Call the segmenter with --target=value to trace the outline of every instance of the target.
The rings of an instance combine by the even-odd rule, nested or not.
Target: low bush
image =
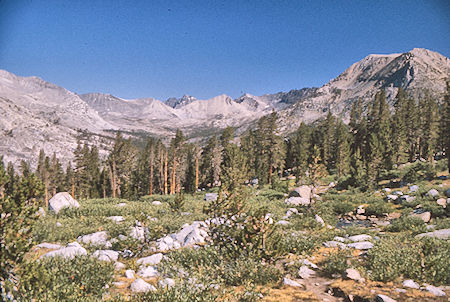
[[[347,250],[343,250],[330,254],[330,255],[322,264],[323,269],[324,273],[331,277],[334,274],[342,274],[349,266],[349,260],[351,257],[351,253]]]
[[[388,214],[393,212],[394,210],[393,205],[384,201],[377,201],[379,202],[372,203],[368,205],[365,209],[365,213],[370,216],[373,215],[377,217],[381,217],[385,214]]]
[[[393,238],[385,238],[377,242],[372,249],[370,249],[367,255],[368,263],[368,269],[371,271],[370,276],[372,280],[385,282],[392,281],[401,276],[417,280],[421,275],[421,251],[420,247],[417,243],[392,237]]]
[[[57,257],[53,258],[45,258],[38,261],[29,262],[25,265],[21,267],[21,277],[19,291],[23,300],[48,301],[100,301],[108,286],[113,280],[114,268],[112,263],[104,262],[88,256],[80,256],[73,259],[66,259]]]
[[[450,258],[447,254],[450,249],[450,241],[429,238],[417,239],[412,239],[404,236],[400,237],[392,237],[384,238],[377,242],[373,248],[367,253],[367,268],[371,271],[370,276],[373,280],[386,282],[394,280],[399,277],[408,278],[438,285],[443,284],[448,284],[450,281],[450,276],[448,273],[448,267],[450,267]]]
[[[386,230],[390,232],[396,232],[411,231],[413,235],[417,234],[422,233],[427,231],[426,226],[426,225],[421,218],[412,216],[403,215],[398,219],[393,220],[391,225],[387,226]]]

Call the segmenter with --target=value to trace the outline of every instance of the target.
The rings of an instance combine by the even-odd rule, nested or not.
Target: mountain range
[[[309,123],[326,116],[328,110],[346,120],[353,102],[360,99],[365,107],[380,89],[384,89],[391,105],[399,88],[403,88],[411,97],[420,98],[427,92],[433,97],[440,100],[446,92],[446,83],[450,74],[450,60],[439,53],[420,48],[416,48],[406,53],[382,55],[370,55],[352,65],[337,77],[319,88],[306,88],[258,96],[245,94],[235,100],[225,94],[206,100],[199,100],[194,97],[186,95],[180,98],[170,98],[164,102],[153,98],[125,99],[108,94],[95,93],[77,94],[36,77],[21,77],[0,69],[0,154],[6,160],[17,164],[23,158],[35,164],[39,150],[43,149],[48,155],[54,152],[65,162],[71,159],[78,140],[98,147],[103,156],[109,150],[111,139],[118,130],[132,136],[149,135],[166,139],[172,136],[176,129],[181,129],[189,138],[202,138],[217,132],[228,126],[234,126],[241,132],[252,126],[257,119],[273,111],[279,112],[281,129],[285,134],[294,131],[302,121]]]

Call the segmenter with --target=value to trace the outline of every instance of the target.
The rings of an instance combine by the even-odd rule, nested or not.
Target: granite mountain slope
[[[35,160],[41,147],[48,153],[56,152],[65,162],[71,157],[78,138],[96,145],[104,152],[114,131],[121,130],[130,135],[138,135],[147,134],[167,138],[174,134],[176,129],[180,129],[191,137],[204,137],[219,131],[227,126],[237,127],[241,131],[252,126],[258,118],[275,110],[280,113],[282,130],[287,133],[296,129],[301,122],[312,122],[326,115],[328,110],[345,119],[347,119],[352,103],[359,98],[365,106],[373,99],[377,91],[384,89],[391,104],[400,86],[412,96],[422,97],[426,90],[437,99],[441,99],[445,92],[446,84],[450,74],[450,60],[436,52],[424,49],[417,48],[405,53],[382,55],[370,55],[352,65],[336,78],[319,88],[306,88],[258,96],[246,94],[234,100],[226,95],[220,95],[208,100],[199,100],[194,97],[186,95],[179,99],[173,98],[163,101],[150,98],[128,100],[107,94],[93,93],[79,95],[35,77],[18,77],[6,71],[0,71],[0,151],[8,161],[17,162],[21,159]]]

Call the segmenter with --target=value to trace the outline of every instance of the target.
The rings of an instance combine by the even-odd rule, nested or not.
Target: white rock
[[[58,249],[62,248],[62,246],[58,244],[46,243],[41,243],[35,246],[37,247],[36,248],[54,249]]]
[[[133,293],[134,292],[139,293],[151,291],[155,291],[156,289],[154,286],[146,282],[142,279],[138,278],[140,279],[136,279],[130,286],[130,287]]]
[[[141,277],[144,278],[148,278],[157,277],[159,274],[156,268],[152,266],[147,266],[149,267],[141,267],[137,274]]]
[[[420,289],[420,288],[419,284],[418,284],[412,280],[410,279],[406,280],[404,280],[402,284],[404,288],[405,287],[416,289]]]
[[[420,218],[421,219],[426,223],[430,221],[431,219],[431,213],[429,212],[424,212],[422,213],[415,213],[411,214],[411,216]]]
[[[161,280],[158,283],[159,286],[165,288],[167,287],[168,288],[175,286],[175,280],[171,278],[165,278]]]
[[[391,189],[389,188],[383,188],[383,191],[387,193],[391,192]]]
[[[435,189],[432,189],[428,191],[427,195],[432,197],[436,197],[439,196],[439,192]]]
[[[284,220],[280,220],[275,224],[280,225],[289,225],[290,223],[288,221]]]
[[[111,250],[98,250],[93,253],[93,257],[95,257],[102,261],[110,262],[112,261],[114,262],[118,260],[119,254],[117,251]]]
[[[409,187],[409,191],[411,192],[415,192],[418,191],[419,187],[416,185],[412,185]]]
[[[160,205],[163,203],[160,201],[156,200],[151,203],[154,205]]]
[[[370,242],[365,241],[363,242],[358,242],[347,244],[347,247],[353,248],[361,250],[367,250],[373,248],[373,244]]]
[[[135,277],[135,271],[130,269],[126,270],[124,274],[127,279],[134,279]]]
[[[432,232],[424,233],[417,235],[416,238],[428,237],[442,239],[449,239],[450,237],[450,229],[440,229],[442,230],[437,230]]]
[[[344,274],[344,278],[354,280],[360,282],[364,282],[365,280],[365,279],[361,277],[360,273],[355,269],[351,268],[349,268],[345,270]]]
[[[60,222],[56,222],[55,226],[56,224],[56,227],[62,227],[62,224]]]
[[[39,207],[38,211],[36,212],[36,216],[41,217],[45,217],[46,215],[46,213],[44,209],[45,208]]]
[[[301,266],[298,272],[299,277],[303,279],[306,279],[311,277],[315,275],[316,273],[315,271],[311,270],[308,266],[304,265],[302,266]]]
[[[124,207],[128,205],[125,203],[120,203],[115,205],[118,207]]]
[[[310,199],[306,198],[298,197],[289,197],[289,198],[285,200],[285,202],[286,204],[298,206],[299,205],[310,205]]]
[[[117,223],[119,223],[125,220],[123,216],[111,216],[106,218],[109,219]]]
[[[208,202],[212,201],[216,201],[218,197],[218,194],[216,193],[206,193],[204,199],[204,200]]]
[[[444,198],[439,198],[436,202],[437,204],[445,208],[447,205],[447,200]]]
[[[163,254],[162,253],[158,253],[147,257],[141,258],[136,261],[137,264],[142,265],[156,265],[160,263],[163,258]]]
[[[329,248],[334,248],[338,247],[342,249],[343,249],[347,246],[344,243],[336,241],[328,241],[323,243],[323,246]]]
[[[72,242],[74,243],[70,243],[65,247],[61,248],[57,250],[51,251],[47,253],[42,255],[41,258],[46,257],[55,257],[57,256],[69,259],[73,259],[74,257],[82,255],[86,255],[87,253],[86,249],[85,249],[77,242]]]
[[[318,266],[307,259],[303,259],[299,261],[301,262],[300,263],[304,265],[308,266],[315,269],[318,269]]]
[[[348,237],[348,241],[349,240],[353,242],[360,242],[370,240],[373,238],[369,235],[365,234],[360,234],[362,235],[356,235]]]
[[[389,200],[397,200],[398,198],[398,196],[396,195],[390,194],[386,196]]]
[[[337,236],[336,236],[332,239],[335,241],[341,242],[345,242],[345,238]]]
[[[376,297],[376,302],[395,302],[397,301],[387,296],[382,294],[378,294]]]
[[[115,270],[121,270],[126,268],[126,265],[124,263],[120,262],[115,262],[114,265]]]
[[[59,211],[65,208],[79,208],[80,206],[79,204],[69,193],[65,192],[61,192],[56,194],[49,200],[49,210],[54,212],[58,215]]]
[[[283,284],[288,286],[297,287],[303,287],[301,286],[303,285],[298,282],[290,279],[286,277],[284,278],[283,279]]]
[[[299,197],[304,198],[310,200],[312,193],[312,188],[311,186],[303,185],[299,187],[294,189],[290,194],[291,197]]]
[[[315,217],[315,221],[319,223],[323,227],[325,226],[325,222],[324,221],[320,216],[316,214]]]
[[[392,192],[392,194],[401,196],[402,194],[403,196],[403,192],[401,191],[396,191]]]
[[[427,285],[425,288],[425,290],[426,290],[435,296],[444,296],[446,295],[444,291],[443,291],[439,288],[431,285]]]
[[[108,235],[106,231],[101,231],[81,236],[77,237],[77,241],[87,244],[92,245],[111,247],[111,243],[106,239],[108,239]]]
[[[122,241],[127,239],[128,237],[124,235],[120,234],[118,235],[118,239]]]
[[[131,227],[130,230],[129,236],[140,241],[144,241],[145,239],[145,234],[148,230],[147,228],[140,226],[133,226],[135,227]]]

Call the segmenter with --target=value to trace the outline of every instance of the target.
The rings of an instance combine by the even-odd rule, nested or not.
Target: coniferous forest
[[[353,102],[348,120],[344,121],[329,111],[325,118],[310,124],[302,123],[294,133],[283,134],[276,111],[261,118],[253,126],[239,135],[232,126],[204,140],[191,140],[178,130],[168,143],[150,136],[142,143],[117,132],[108,154],[101,156],[96,146],[78,143],[71,162],[62,164],[56,154],[46,154],[41,150],[35,170],[25,160],[17,167],[0,159],[1,237],[1,292],[4,300],[65,301],[282,301],[293,298],[304,301],[314,301],[326,298],[336,301],[356,294],[365,302],[386,294],[401,300],[415,299],[429,302],[446,294],[440,286],[449,284],[448,239],[449,218],[448,214],[450,135],[450,91],[447,85],[447,94],[442,101],[427,96],[416,101],[400,89],[391,107],[387,102],[384,91],[379,91],[366,108],[359,101]],[[67,209],[56,209],[52,202],[60,192],[67,192],[64,198],[76,200]],[[311,288],[328,281],[328,288]],[[430,230],[440,235],[428,236]],[[404,291],[394,291],[403,285]]]

